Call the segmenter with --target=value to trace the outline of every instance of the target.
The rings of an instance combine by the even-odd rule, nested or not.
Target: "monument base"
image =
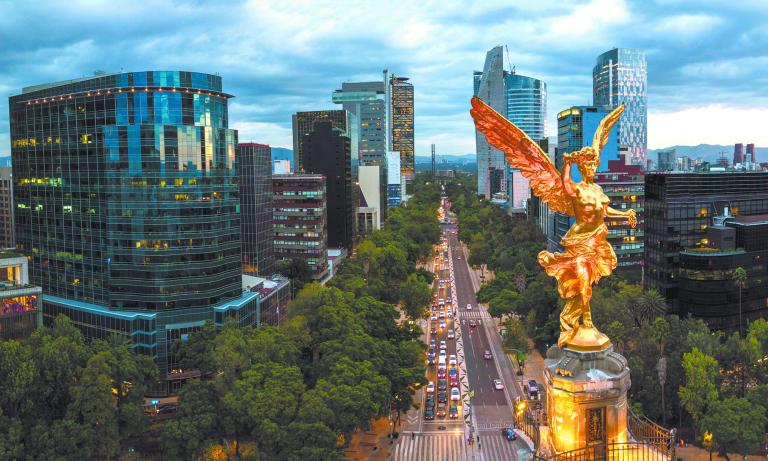
[[[630,372],[625,358],[614,351],[610,343],[602,350],[586,352],[572,349],[570,340],[569,345],[562,349],[555,345],[547,351],[545,377],[548,422],[551,440],[558,453],[615,442],[627,442],[627,392],[631,385]]]
[[[580,324],[571,338],[567,340],[565,347],[574,351],[583,352],[594,352],[607,350],[611,345],[610,339],[604,334],[599,331],[593,326],[588,327]]]

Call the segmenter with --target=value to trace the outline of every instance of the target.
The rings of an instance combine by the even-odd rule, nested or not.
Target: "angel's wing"
[[[600,155],[602,149],[608,141],[611,129],[619,119],[625,107],[623,103],[602,119],[595,132],[593,139],[592,146],[596,153]]]
[[[473,97],[471,113],[477,129],[485,135],[487,140],[490,144],[504,153],[510,165],[518,169],[528,179],[535,195],[539,196],[543,201],[549,204],[552,210],[574,216],[572,203],[565,194],[564,187],[558,170],[538,144],[529,138],[524,132],[477,97]]]

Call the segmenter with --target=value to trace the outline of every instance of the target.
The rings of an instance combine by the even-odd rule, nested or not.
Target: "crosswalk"
[[[518,440],[514,442],[508,441],[502,436],[500,430],[497,432],[481,432],[479,442],[475,442],[473,446],[469,449],[469,453],[479,455],[474,459],[481,459],[485,461],[508,461],[517,460],[517,445],[523,442]]]
[[[487,319],[491,318],[490,314],[486,311],[478,310],[474,310],[470,311],[459,311],[459,318],[478,318]]]
[[[479,445],[477,441],[471,446],[468,445],[462,433],[426,434],[418,434],[414,437],[408,434],[402,434],[397,444],[391,451],[390,459],[394,461],[464,461],[471,460],[496,461],[517,461],[517,445],[521,441],[511,442],[506,440],[499,431],[482,431],[480,434]]]
[[[461,433],[425,434],[418,434],[414,437],[407,434],[402,434],[398,443],[391,452],[390,460],[397,461],[463,461],[467,459],[466,454],[466,442],[463,438],[463,432]]]

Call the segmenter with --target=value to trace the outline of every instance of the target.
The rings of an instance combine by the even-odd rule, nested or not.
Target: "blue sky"
[[[601,0],[574,2],[558,0],[457,2],[453,1],[252,1],[132,2],[104,1],[29,2],[0,0],[0,97],[4,99],[30,85],[91,75],[94,71],[189,70],[221,74],[225,91],[236,96],[230,103],[230,125],[240,131],[240,139],[291,148],[291,114],[296,111],[334,108],[329,96],[342,82],[379,79],[383,68],[412,79],[415,87],[416,154],[425,155],[434,141],[440,154],[474,153],[474,131],[468,112],[473,70],[482,68],[485,53],[496,44],[506,44],[518,73],[542,79],[548,83],[548,135],[555,135],[555,113],[571,105],[588,103],[591,98],[591,71],[597,55],[613,47],[633,47],[646,49],[649,69],[649,148],[681,144],[753,142],[768,147],[768,1],[643,1]],[[0,103],[0,155],[9,155],[8,108]]]

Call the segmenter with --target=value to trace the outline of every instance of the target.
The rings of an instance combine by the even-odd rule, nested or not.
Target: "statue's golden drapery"
[[[518,169],[529,180],[533,192],[549,205],[550,209],[575,218],[574,223],[562,240],[564,252],[553,253],[546,251],[539,252],[538,260],[549,275],[556,278],[560,296],[566,301],[560,317],[561,331],[557,345],[583,351],[601,350],[611,344],[607,337],[594,328],[591,317],[590,304],[592,286],[602,278],[611,274],[617,263],[616,255],[606,239],[608,231],[604,218],[626,218],[631,228],[636,225],[635,210],[620,211],[609,207],[610,200],[594,180],[601,150],[607,142],[612,127],[618,120],[624,109],[624,104],[618,107],[602,120],[595,133],[592,145],[564,156],[565,164],[560,173],[544,151],[521,130],[478,98],[473,98],[471,114],[478,130],[484,134],[490,144],[504,153],[511,167]],[[582,175],[582,180],[575,184],[571,179],[571,167],[575,163]]]

